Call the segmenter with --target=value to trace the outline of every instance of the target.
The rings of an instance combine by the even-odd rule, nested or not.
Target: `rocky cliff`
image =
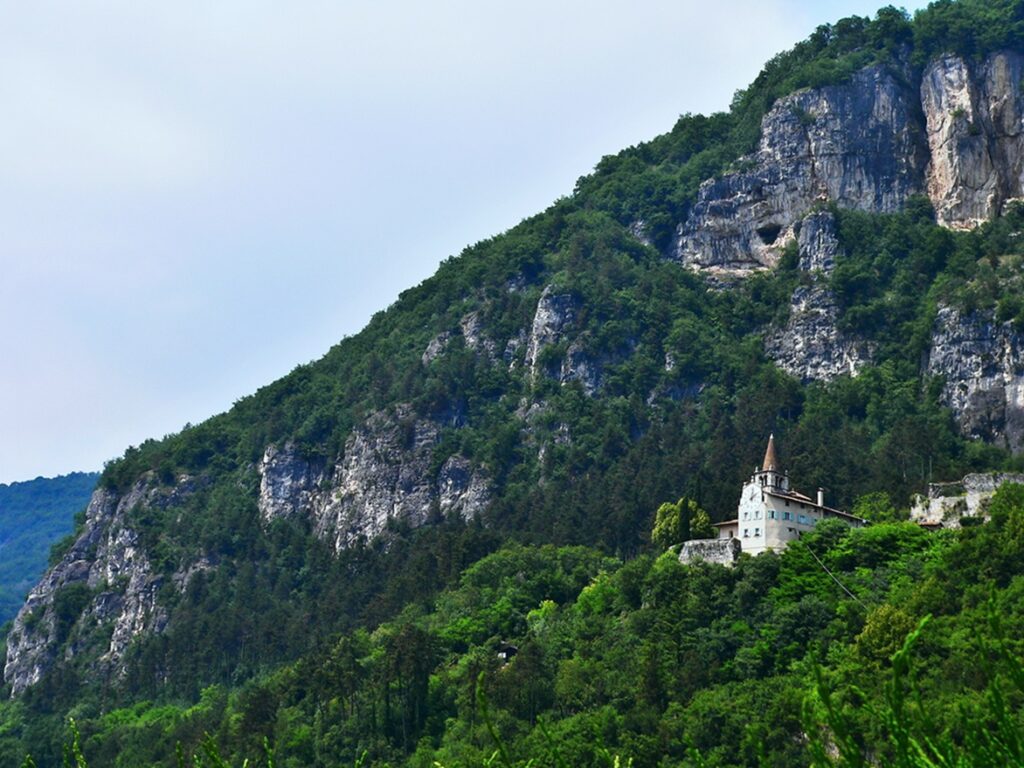
[[[82,639],[97,636],[92,630],[101,629],[100,636],[110,638],[93,650],[100,674],[120,673],[122,659],[133,639],[140,634],[161,631],[167,619],[156,597],[164,581],[155,574],[146,553],[139,543],[139,535],[128,519],[130,514],[142,507],[163,509],[180,505],[196,490],[199,481],[184,476],[171,488],[162,487],[152,476],[145,476],[123,495],[101,488],[95,492],[87,509],[84,529],[67,552],[29,594],[8,637],[4,679],[16,695],[39,680],[58,658],[59,650],[69,659],[83,650]]]
[[[1021,91],[1022,55],[1003,51],[975,64],[955,55],[939,58],[925,68],[920,85],[915,88],[911,68],[872,66],[857,73],[848,83],[801,91],[779,100],[763,119],[759,149],[736,163],[736,170],[704,183],[686,220],[679,224],[672,256],[688,267],[715,273],[747,273],[776,265],[783,247],[798,235],[796,224],[817,204],[832,202],[844,208],[883,213],[899,210],[911,195],[928,194],[942,223],[951,227],[971,227],[1001,211],[1007,201],[1021,196],[1024,173],[1024,95]]]
[[[434,452],[441,438],[441,424],[417,416],[405,405],[390,413],[375,413],[349,436],[341,460],[329,469],[318,459],[303,456],[293,444],[268,447],[260,466],[261,481],[258,505],[264,522],[282,518],[305,517],[318,535],[331,541],[337,550],[376,538],[392,523],[418,527],[435,515],[458,515],[467,519],[482,512],[490,500],[490,488],[486,473],[458,454],[450,455],[437,467]]]
[[[69,550],[29,594],[8,637],[4,678],[15,696],[38,681],[59,659],[69,660],[82,653],[94,660],[97,674],[118,676],[123,670],[124,655],[136,638],[162,632],[169,616],[159,594],[167,583],[182,594],[194,574],[217,567],[215,561],[205,556],[181,565],[170,577],[155,569],[132,519],[149,510],[182,513],[183,507],[204,482],[184,475],[169,487],[149,473],[124,494],[97,489],[88,507],[84,529]],[[342,458],[330,468],[318,457],[305,456],[292,444],[269,446],[257,468],[261,480],[257,506],[264,524],[280,518],[302,519],[338,550],[381,536],[389,524],[420,526],[434,516],[457,515],[467,519],[483,511],[492,495],[486,474],[456,453],[437,464],[434,452],[440,440],[441,424],[413,416],[409,408],[400,406],[394,413],[375,413],[349,436]]]
[[[953,410],[960,428],[965,435],[1002,445],[1017,453],[1024,451],[1024,337],[1009,322],[997,323],[991,311],[963,312],[947,307],[939,309],[934,326],[926,370],[929,375],[941,377],[943,384],[942,396],[946,404]]]
[[[834,215],[826,211],[816,211],[797,223],[798,269],[809,274],[810,284],[797,286],[791,297],[788,320],[784,326],[770,329],[764,334],[765,353],[783,370],[802,381],[829,381],[840,375],[855,375],[872,357],[871,345],[863,340],[842,332],[838,326],[839,307],[833,293],[827,286],[827,278],[831,273],[840,250]]]
[[[921,87],[921,103],[925,118],[930,160],[927,173],[927,189],[941,223],[958,228],[975,226],[997,214],[1007,200],[1021,196],[1024,176],[1024,96],[1021,91],[1022,66],[1024,59],[1019,53],[1002,52],[976,63],[954,56],[940,58],[926,68]]]
[[[581,329],[579,319],[582,308],[580,298],[570,292],[557,291],[552,284],[542,290],[525,344],[525,365],[534,384],[542,377],[551,378],[564,385],[577,381],[588,396],[595,396],[604,384],[606,367],[620,362],[631,354],[636,344],[636,339],[628,339],[618,348],[595,353],[590,348],[590,340],[586,332]]]
[[[763,120],[759,150],[735,163],[741,170],[705,182],[686,221],[679,225],[673,256],[686,266],[714,271],[742,272],[772,267],[777,263],[782,247],[796,236],[795,226],[814,205],[829,202],[854,209],[884,212],[898,210],[910,196],[922,192],[927,156],[922,126],[917,118],[917,98],[901,73],[893,73],[878,65],[859,71],[849,83],[798,92],[778,101]]]

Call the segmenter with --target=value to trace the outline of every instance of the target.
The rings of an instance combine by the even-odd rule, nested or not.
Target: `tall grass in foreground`
[[[1024,765],[1024,726],[1019,708],[1010,705],[1010,699],[1024,695],[1024,667],[1008,646],[997,609],[991,601],[988,619],[990,635],[982,639],[978,662],[987,674],[988,683],[985,692],[987,718],[964,715],[961,719],[962,735],[958,744],[949,732],[941,732],[927,712],[915,681],[912,651],[931,617],[926,617],[906,638],[901,649],[893,655],[890,679],[886,683],[881,706],[866,705],[868,713],[886,736],[888,753],[884,759],[866,752],[851,719],[836,702],[819,668],[816,673],[815,689],[806,706],[804,718],[812,767],[817,768],[865,768],[884,764],[896,768],[1004,768]],[[867,700],[858,688],[852,691]]]
[[[219,749],[211,736],[206,735],[199,747],[199,751],[187,759],[182,745],[178,743],[176,749],[176,768],[234,768],[231,764],[221,756]],[[64,745],[62,757],[62,768],[89,768],[80,745],[80,733],[74,719],[70,719],[68,725],[68,739]],[[264,738],[265,768],[275,768],[274,751],[271,747],[268,740]],[[31,756],[27,756],[20,768],[38,768]],[[242,763],[241,768],[249,768],[251,762],[247,759]],[[357,760],[356,768],[360,768],[360,764]]]

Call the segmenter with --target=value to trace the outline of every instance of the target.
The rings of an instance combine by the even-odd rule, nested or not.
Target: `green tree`
[[[884,491],[875,491],[859,496],[855,501],[852,508],[852,514],[875,523],[890,522],[895,522],[906,519],[905,515],[895,508],[888,493]]]
[[[716,534],[709,514],[701,508],[697,508],[691,517],[690,532],[692,539],[700,539],[713,538]]]
[[[678,503],[665,502],[660,505],[656,511],[654,524],[651,536],[652,542],[662,550],[683,541],[683,513]]]
[[[667,502],[660,505],[656,511],[651,537],[653,543],[663,550],[694,538],[710,538],[713,533],[710,518],[707,512],[700,508],[694,500],[684,496],[674,503]]]

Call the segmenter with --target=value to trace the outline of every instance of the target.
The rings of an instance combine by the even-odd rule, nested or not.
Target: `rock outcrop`
[[[155,573],[127,516],[138,507],[166,508],[179,505],[198,488],[198,481],[184,475],[171,489],[160,485],[151,475],[145,475],[124,495],[98,488],[88,505],[84,529],[65,555],[30,592],[8,637],[4,678],[15,696],[38,681],[59,658],[70,659],[82,650],[85,640],[109,636],[96,655],[102,674],[119,673],[125,652],[137,636],[163,631],[168,616],[156,598],[164,578]],[[93,632],[99,627],[110,633]]]
[[[394,413],[376,412],[348,437],[341,460],[329,469],[317,460],[301,456],[292,444],[268,447],[260,464],[261,477],[259,507],[264,521],[300,516],[310,520],[317,535],[330,540],[337,550],[375,539],[393,522],[416,527],[427,523],[434,514],[458,515],[468,519],[484,510],[492,497],[487,474],[457,453],[451,456],[436,470],[434,451],[441,439],[441,426],[437,421],[416,417],[408,406],[400,406]]]
[[[579,309],[579,299],[571,293],[557,291],[553,285],[548,285],[543,290],[537,305],[526,346],[525,364],[533,381],[542,375],[554,375],[550,362],[544,359],[545,350],[562,342],[574,327]]]
[[[838,324],[839,308],[834,295],[823,279],[832,271],[840,250],[834,215],[826,211],[811,213],[798,224],[798,268],[813,275],[811,284],[798,286],[792,295],[788,320],[783,327],[770,330],[764,335],[765,353],[783,370],[802,381],[829,381],[840,375],[855,375],[872,358],[871,345],[863,340],[840,331]]]
[[[833,271],[836,259],[839,254],[840,246],[835,215],[828,211],[821,210],[810,213],[800,222],[798,238],[798,268],[805,272],[819,272],[826,275]]]
[[[778,101],[763,120],[759,150],[736,163],[743,169],[703,183],[688,219],[678,227],[674,257],[687,266],[711,271],[746,272],[775,266],[783,246],[796,236],[795,226],[816,203],[832,202],[846,208],[880,212],[897,211],[911,195],[922,192],[927,155],[923,132],[916,119],[918,98],[902,79],[879,65],[858,71],[848,83],[794,93]]]
[[[619,349],[607,350],[597,354],[588,349],[589,335],[580,328],[581,301],[575,294],[557,291],[553,285],[547,285],[541,294],[526,342],[525,362],[531,381],[535,383],[542,377],[551,378],[564,385],[577,381],[588,396],[595,396],[603,385],[607,366],[621,362],[633,352],[636,344],[635,339],[626,339]]]
[[[897,72],[876,64],[859,71],[847,83],[800,91],[778,100],[763,119],[758,150],[735,163],[736,170],[704,183],[686,219],[679,224],[672,256],[688,267],[708,272],[710,276],[741,275],[776,265],[783,247],[798,235],[796,225],[815,205],[826,201],[844,208],[880,213],[898,211],[912,195],[926,194],[934,204],[939,223],[956,228],[972,227],[1000,212],[1008,201],[1024,196],[1024,55],[1002,51],[975,63],[949,54],[927,65],[919,85],[914,85],[909,67]]]
[[[491,361],[497,360],[497,344],[488,336],[479,312],[474,311],[469,313],[460,319],[457,330],[444,331],[430,340],[421,357],[422,364],[426,366],[445,352],[451,342],[457,338],[461,337],[467,348]]]
[[[990,56],[978,65],[956,56],[945,56],[931,63],[923,73],[921,95],[931,159],[927,175],[927,187],[940,223],[957,228],[973,227],[997,214],[1007,200],[1021,196],[1024,176],[1024,95],[1021,91],[1024,57],[1017,53],[1001,52]]]
[[[436,477],[431,477],[429,471],[433,450],[441,435],[437,423],[414,418],[406,409],[394,414],[376,413],[348,438],[341,462],[335,467],[329,491],[321,497],[315,513],[314,528],[319,535],[333,539],[336,549],[341,550],[361,541],[370,541],[384,531],[389,521],[406,523],[414,527],[426,523],[437,497]]]
[[[8,637],[4,679],[16,696],[39,681],[54,664],[85,652],[99,675],[121,674],[126,653],[137,638],[164,631],[169,616],[159,597],[166,582],[182,593],[197,574],[217,568],[218,561],[204,555],[167,575],[155,569],[132,521],[136,512],[180,509],[204,483],[185,475],[169,488],[149,472],[124,494],[101,488],[95,492],[87,509],[84,529],[68,551],[29,594]],[[467,518],[482,511],[492,498],[488,476],[458,453],[448,457],[438,469],[433,469],[442,426],[437,422],[416,418],[405,406],[393,414],[377,413],[351,433],[339,464],[329,469],[323,460],[303,455],[292,443],[268,447],[258,467],[261,478],[257,505],[264,524],[288,518],[309,519],[315,531],[340,549],[377,537],[393,521],[415,527],[428,521],[432,515],[459,515]]]
[[[281,447],[271,446],[266,449],[259,468],[261,478],[258,505],[262,519],[267,522],[280,518],[309,517],[317,507],[319,486],[324,476],[324,462],[302,456],[293,443],[288,443]]]
[[[952,409],[963,434],[1004,446],[1017,454],[1024,449],[1024,336],[1015,330],[1011,323],[997,323],[990,311],[978,311],[966,314],[949,307],[939,309],[934,326],[926,368],[928,374],[942,377],[944,383],[942,392],[943,402]]]
[[[854,375],[871,359],[871,347],[867,342],[841,332],[837,326],[838,308],[832,291],[821,285],[797,286],[791,300],[790,315],[786,325],[765,335],[765,352],[783,370],[802,381],[829,381],[843,374]]]

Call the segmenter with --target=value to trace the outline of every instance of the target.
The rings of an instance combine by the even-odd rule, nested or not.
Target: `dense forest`
[[[0,627],[12,619],[24,601],[25,595],[45,571],[51,546],[56,541],[70,534],[75,526],[74,515],[83,511],[98,480],[98,474],[78,472],[54,478],[39,478],[29,481],[0,485]]]
[[[468,248],[328,353],[201,424],[127,450],[100,477],[104,492],[126,495],[142,478],[171,492],[187,480],[191,493],[178,506],[134,505],[125,515],[156,576],[166,625],[131,644],[120,672],[102,664],[112,628],[94,620],[89,607],[105,585],[72,584],[57,592],[52,610],[57,662],[37,684],[0,707],[0,761],[15,765],[31,752],[40,766],[59,764],[68,739],[78,742],[66,759],[112,766],[254,764],[301,766],[635,765],[950,765],[967,749],[976,765],[1006,765],[1021,761],[1020,584],[1024,491],[1008,486],[998,494],[989,523],[932,534],[904,521],[911,497],[933,479],[1024,466],[1019,455],[963,436],[921,363],[939,306],[985,311],[1023,327],[1024,206],[968,232],[940,228],[927,198],[914,198],[900,213],[872,214],[834,208],[840,249],[831,275],[809,275],[789,247],[777,267],[723,287],[665,258],[664,250],[704,180],[731,169],[756,144],[761,119],[776,100],[798,88],[840,83],[868,64],[921,67],[935,54],[951,50],[970,57],[1024,44],[1024,3],[940,0],[911,18],[894,8],[820,27],[804,42],[771,60],[725,114],[683,116],[669,133],[602,160],[571,194],[504,234]],[[492,495],[486,513],[465,519],[435,510],[428,526],[391,525],[381,537],[337,552],[302,519],[260,520],[258,466],[268,445],[292,444],[311,461],[334,464],[358,425],[401,404],[410,443],[417,418],[439,425],[432,470],[457,453],[487,473]],[[684,496],[716,521],[735,514],[738,490],[774,431],[786,467],[802,488],[828,487],[833,503],[878,521],[862,531],[828,524],[783,553],[743,559],[736,568],[683,564],[651,534],[657,507]],[[839,327],[872,345],[872,363],[856,375],[805,384],[780,370],[764,353],[764,333],[785,323],[794,289],[822,279],[837,298]],[[581,354],[601,365],[599,390],[558,376],[568,345],[553,344],[528,372],[521,340],[546,289],[571,301]],[[494,346],[484,355],[456,331],[468,315],[477,319]],[[445,353],[428,358],[423,351],[444,336]],[[73,547],[73,536],[54,548],[55,562]],[[643,220],[650,243],[630,232]]]
[[[674,549],[622,561],[590,548],[507,544],[467,569],[455,584],[428,601],[413,601],[389,622],[331,636],[315,651],[237,686],[210,685],[189,705],[147,700],[90,714],[76,710],[79,751],[94,766],[169,765],[179,745],[189,764],[282,766],[405,765],[420,768],[482,766],[788,766],[815,765],[862,766],[861,753],[871,754],[871,764],[917,766],[1014,766],[1024,761],[1021,648],[1024,607],[1024,486],[1006,484],[992,501],[990,523],[934,533],[907,522],[881,523],[858,530],[832,520],[781,553],[742,558],[736,567],[680,564]],[[30,727],[32,703],[7,704],[0,722],[0,749],[11,754],[11,735]]]

